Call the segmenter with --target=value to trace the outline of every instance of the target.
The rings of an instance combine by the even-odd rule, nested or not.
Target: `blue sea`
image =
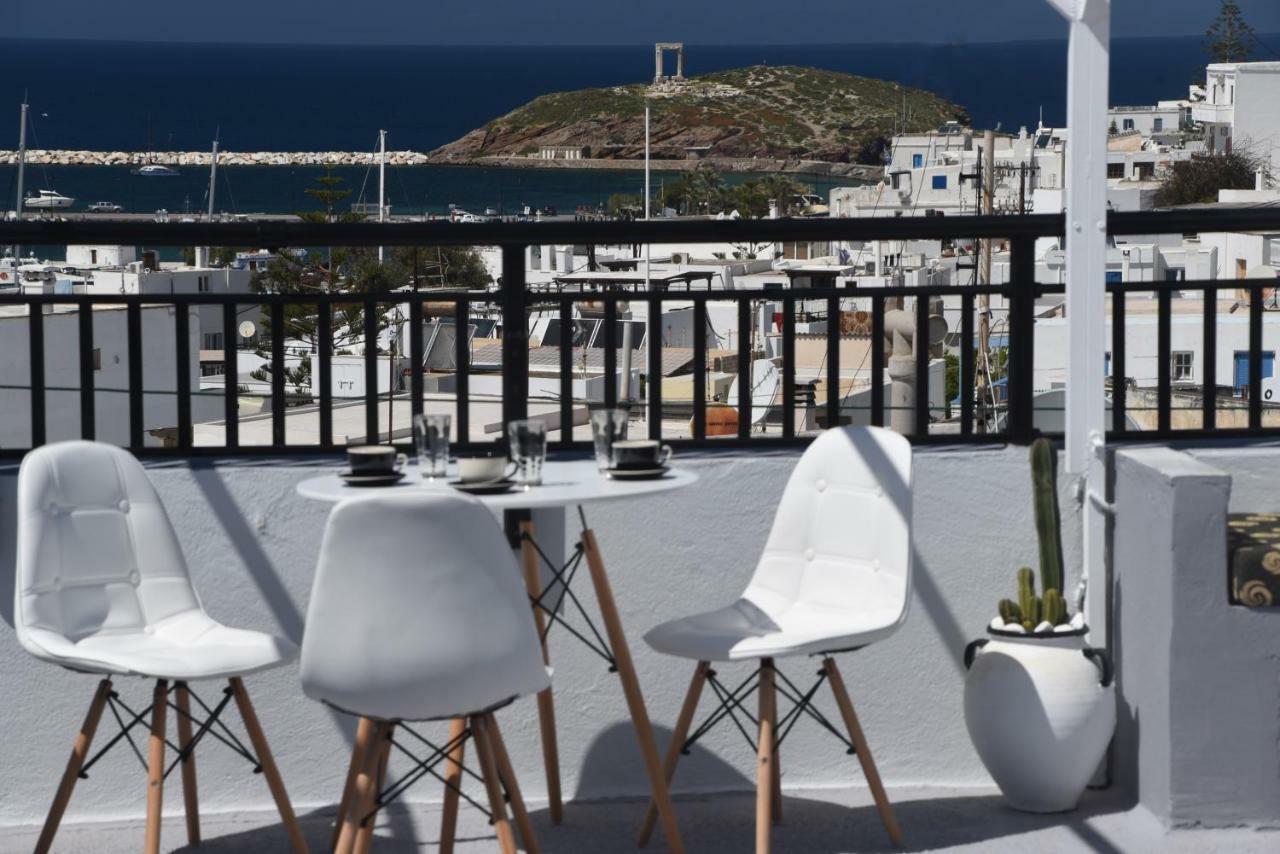
[[[206,150],[216,133],[223,149],[241,151],[374,150],[379,128],[387,129],[389,149],[432,150],[543,93],[648,80],[654,71],[650,47],[361,47],[0,41],[5,70],[0,76],[0,149],[17,147],[19,103],[27,92],[34,121],[31,147],[108,150]],[[1065,42],[936,45],[686,46],[686,73],[693,74],[759,63],[805,65],[893,80],[935,91],[968,109],[975,126],[1009,130],[1065,121]],[[540,170],[416,167],[390,170],[388,192],[394,211],[445,210],[450,203],[473,209],[554,205],[562,212],[602,202],[613,192],[638,192],[643,182],[639,171]],[[53,187],[85,204],[102,198],[136,211],[203,209],[207,174],[195,168],[174,179],[141,179],[120,168],[36,167],[30,174],[28,188]],[[1198,37],[1115,41],[1112,62],[1112,103],[1138,104],[1182,96],[1205,62]],[[315,208],[302,189],[313,184],[317,169],[262,167],[226,170],[218,191],[219,210],[278,212]],[[376,199],[376,180],[362,169],[337,170],[349,188]],[[11,207],[15,169],[0,166],[0,209]],[[824,192],[835,182],[814,180],[814,191]]]

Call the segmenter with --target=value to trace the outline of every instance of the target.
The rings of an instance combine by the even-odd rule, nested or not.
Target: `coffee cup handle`
[[[659,453],[659,466],[665,466],[669,462],[673,455],[673,450],[671,446],[665,444],[661,446]]]
[[[510,461],[507,469],[502,476],[500,480],[512,480],[515,476],[519,468],[519,464],[514,461]]]
[[[396,471],[401,470],[407,467],[409,459],[406,453],[397,453],[396,458]]]

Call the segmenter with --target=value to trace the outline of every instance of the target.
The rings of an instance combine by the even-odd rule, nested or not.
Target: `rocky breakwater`
[[[115,151],[63,150],[27,150],[27,163],[37,165],[132,167],[148,164],[159,164],[170,166],[209,167],[212,153],[206,151],[131,152]],[[378,154],[371,152],[244,152],[225,151],[219,153],[219,166],[370,166],[378,164]],[[388,165],[400,166],[423,165],[429,162],[428,154],[414,151],[388,151],[385,158]],[[0,151],[0,165],[17,165],[18,151]]]

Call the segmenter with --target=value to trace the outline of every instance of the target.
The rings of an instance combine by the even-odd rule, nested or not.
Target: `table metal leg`
[[[594,532],[585,526],[581,536],[586,558],[609,642],[634,726],[660,820],[670,851],[681,854],[684,850],[661,761],[659,757],[649,718],[605,567]]]
[[[554,702],[552,687],[548,688],[537,695],[537,702],[546,777],[550,816],[553,824],[561,824],[563,813]],[[542,593],[539,558],[534,539],[536,531],[533,520],[520,521],[521,541],[521,554],[528,594],[533,600],[538,600]],[[544,664],[549,666],[550,660],[546,629],[546,617],[541,607],[535,605],[533,609],[536,627],[542,642],[542,653]]]

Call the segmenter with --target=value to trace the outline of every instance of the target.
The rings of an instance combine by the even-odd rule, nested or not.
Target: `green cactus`
[[[1057,449],[1049,439],[1039,438],[1030,445],[1030,456],[1035,516],[1039,544],[1041,589],[1047,591],[1051,589],[1061,591],[1063,580],[1063,554],[1057,486]]]
[[[1046,589],[1042,600],[1043,606],[1043,619],[1055,626],[1061,625],[1067,622],[1066,607],[1058,590],[1054,589]]]
[[[1029,567],[1023,567],[1017,571],[1018,589],[1018,602],[1024,621],[1031,618],[1036,599],[1034,573]]]
[[[999,615],[1005,624],[1020,624],[1022,621],[1022,615],[1021,610],[1018,604],[1009,599],[1002,599],[998,604],[998,611]]]

